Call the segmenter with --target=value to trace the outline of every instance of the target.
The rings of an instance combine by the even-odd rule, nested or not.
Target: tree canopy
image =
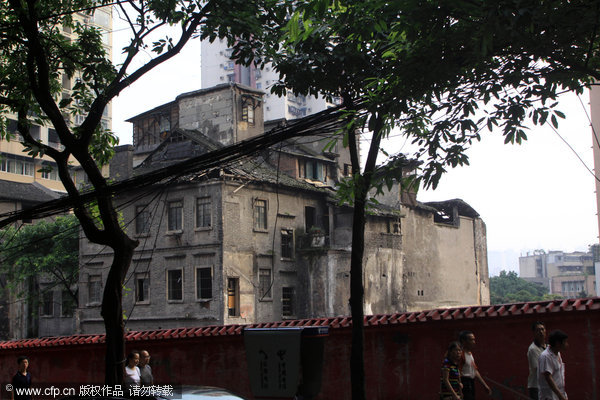
[[[106,162],[116,141],[114,134],[100,127],[101,116],[108,102],[145,73],[176,54],[192,38],[226,38],[234,50],[233,56],[245,64],[272,62],[282,80],[271,89],[276,93],[289,92],[341,97],[348,111],[344,136],[352,154],[353,177],[347,183],[347,199],[355,204],[352,255],[352,311],[355,321],[362,321],[362,260],[364,240],[364,209],[369,188],[390,184],[399,177],[397,163],[390,163],[389,174],[375,173],[380,141],[396,126],[418,146],[416,157],[423,161],[423,182],[434,187],[447,167],[469,164],[464,150],[486,130],[501,129],[507,143],[519,143],[526,138],[525,122],[557,124],[562,115],[556,108],[556,97],[563,89],[580,91],[594,79],[600,79],[598,49],[599,2],[588,0],[408,0],[402,2],[350,0],[283,1],[279,0],[137,1],[116,4],[118,15],[126,21],[131,33],[131,43],[123,49],[126,56],[122,64],[115,67],[107,59],[99,31],[73,18],[73,12],[91,13],[98,7],[109,6],[105,1],[7,0],[0,8],[0,60],[0,109],[18,114],[18,132],[30,154],[52,156],[68,195],[75,199],[75,213],[88,239],[111,248],[115,254],[105,287],[102,309],[107,336],[107,383],[120,382],[122,371],[115,367],[123,357],[121,287],[137,243],[122,231],[98,164]],[[96,223],[69,172],[69,158],[76,158],[95,190],[101,224]],[[59,150],[47,145],[28,132],[32,119],[53,126],[64,148]],[[358,155],[357,132],[363,129],[374,132],[363,170]],[[62,99],[61,76],[80,78],[70,94]],[[178,35],[155,37],[161,26],[177,26]],[[153,56],[136,69],[134,59],[148,52]],[[359,340],[351,358],[356,361],[363,350]],[[71,114],[85,118],[79,126],[70,123]],[[72,41],[64,35],[65,26],[77,33]],[[360,368],[353,372],[353,381],[364,375]],[[12,138],[5,130],[1,138]],[[352,324],[359,331],[362,323]]]
[[[402,2],[313,0],[299,3],[277,39],[283,46],[272,45],[261,60],[271,58],[282,80],[272,88],[276,94],[288,90],[299,93],[350,98],[367,114],[353,120],[357,127],[373,130],[377,119],[383,121],[383,135],[395,126],[419,147],[415,157],[424,161],[423,176],[425,184],[435,186],[447,167],[469,164],[464,150],[486,130],[500,130],[508,143],[520,143],[527,138],[525,123],[543,124],[547,121],[556,126],[563,115],[557,108],[556,95],[567,90],[582,91],[584,86],[600,78],[598,50],[598,3],[590,0],[565,1],[503,1],[433,1],[411,0]]]
[[[29,279],[45,275],[70,294],[73,304],[77,304],[77,295],[76,284],[78,280],[79,262],[79,223],[73,215],[57,217],[54,221],[47,221],[43,220],[33,225],[25,225],[19,228],[11,227],[3,229],[0,233],[0,273],[5,277],[8,289],[19,298],[34,302],[39,299],[40,293],[25,291],[23,284]]]
[[[581,91],[595,79],[600,79],[600,66],[598,33],[600,5],[597,1],[579,0],[566,2],[558,0],[443,0],[409,0],[400,2],[348,0],[311,0],[295,3],[294,12],[275,36],[270,29],[263,37],[256,33],[256,39],[271,45],[253,48],[242,42],[235,44],[234,57],[249,63],[258,50],[259,62],[272,61],[281,81],[271,89],[275,93],[311,94],[342,98],[348,111],[344,142],[350,147],[353,177],[345,183],[345,200],[354,204],[350,303],[354,322],[363,320],[362,258],[364,247],[364,216],[367,192],[374,187],[380,192],[384,184],[390,186],[396,180],[401,181],[403,157],[391,158],[387,166],[375,167],[381,141],[395,127],[418,147],[415,158],[423,162],[421,178],[425,185],[435,188],[446,168],[469,164],[465,149],[481,137],[482,130],[500,129],[507,143],[520,143],[527,138],[525,124],[528,119],[537,125],[550,121],[555,127],[564,115],[556,109],[558,93],[568,90]],[[354,323],[353,330],[351,379],[354,399],[365,399],[362,324]],[[358,154],[357,131],[370,130],[372,138],[362,170]]]
[[[502,304],[518,302],[538,301],[552,298],[548,293],[548,289],[540,284],[529,282],[519,277],[517,273],[513,271],[508,271],[502,270],[498,276],[490,277],[490,296],[492,304]]]
[[[7,140],[19,139],[30,156],[47,156],[55,161],[55,168],[68,195],[73,201],[75,214],[88,240],[112,249],[114,256],[105,282],[101,313],[105,323],[106,339],[106,384],[122,383],[124,348],[124,330],[122,316],[122,286],[137,244],[121,227],[111,196],[107,190],[109,183],[102,173],[101,166],[107,162],[117,141],[116,136],[101,125],[103,113],[111,100],[146,73],[177,54],[191,38],[228,38],[243,41],[251,38],[255,30],[269,28],[271,18],[279,20],[287,14],[287,8],[277,7],[277,0],[212,0],[204,2],[185,0],[179,2],[138,0],[113,3],[102,0],[31,0],[27,1],[7,0],[0,7],[0,113],[0,139]],[[113,9],[115,17],[122,18],[129,30],[130,42],[123,50],[125,57],[121,65],[113,66],[103,45],[101,29],[83,22],[101,8]],[[85,190],[78,186],[70,172],[71,162],[78,163],[94,191],[91,202],[81,196]],[[33,123],[53,128],[62,146],[56,148],[30,130]],[[8,113],[17,116],[17,134],[9,130],[6,117]],[[69,90],[62,87],[66,80],[76,82]],[[170,26],[176,28],[165,34],[161,29]]]

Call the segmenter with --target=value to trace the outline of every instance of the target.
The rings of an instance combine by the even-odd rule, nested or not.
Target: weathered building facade
[[[340,142],[324,149],[332,138],[315,136],[281,144],[257,156],[181,177],[169,183],[148,187],[117,199],[129,234],[140,242],[127,278],[124,305],[127,327],[135,330],[223,324],[251,323],[349,314],[349,299],[352,208],[339,204],[335,196],[335,184],[349,173],[349,156]],[[364,277],[366,312],[376,314],[447,305],[488,304],[489,300],[484,224],[475,211],[463,202],[423,205],[412,198],[411,204],[403,204],[398,190],[369,211],[365,234]],[[233,84],[180,95],[175,101],[130,119],[134,126],[134,144],[119,149],[110,175],[120,178],[180,162],[263,133],[261,92]],[[80,332],[102,332],[103,326],[99,311],[103,286],[112,256],[101,247],[82,240],[79,309]],[[449,207],[457,215],[451,224],[433,220]],[[170,115],[169,130],[160,131],[160,115]]]
[[[531,254],[519,257],[519,276],[528,281],[543,285],[548,288],[549,294],[554,294],[566,297],[577,297],[593,295],[597,295],[596,273],[593,253],[580,251],[572,252],[536,250]]]

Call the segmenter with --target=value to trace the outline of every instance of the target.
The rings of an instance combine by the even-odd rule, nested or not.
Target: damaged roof
[[[434,209],[451,215],[453,210],[457,209],[459,215],[468,217],[473,218],[477,218],[481,215],[475,211],[470,205],[461,199],[457,199],[445,200],[447,201],[427,202],[423,204]]]
[[[168,137],[164,140],[153,150],[149,154],[140,165],[134,168],[134,174],[136,175],[187,160],[218,149],[224,146],[198,131],[176,128],[169,133]],[[178,137],[181,140],[173,140]]]
[[[133,170],[136,175],[178,163],[224,147],[225,146],[196,130],[178,129],[172,131],[167,139],[162,142],[157,148],[153,150],[141,164]],[[277,184],[291,188],[323,193],[330,193],[334,189],[320,182],[311,182],[301,179],[296,179],[279,171],[260,156],[243,159],[213,169],[210,171],[221,171],[226,175],[234,176],[240,179],[271,184]],[[206,170],[201,173],[188,174],[178,180],[182,181],[196,181],[202,179],[208,174]],[[170,138],[179,138],[171,141]]]

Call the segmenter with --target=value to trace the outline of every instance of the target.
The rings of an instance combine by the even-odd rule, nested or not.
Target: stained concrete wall
[[[419,310],[439,307],[481,304],[489,304],[489,285],[485,228],[482,220],[460,216],[458,227],[433,222],[433,215],[430,211],[416,207],[406,207],[402,227],[406,300],[407,310]]]
[[[133,123],[135,153],[136,164],[141,162],[143,156],[154,149],[167,137],[165,133],[177,128],[199,131],[212,139],[225,145],[230,145],[242,140],[262,134],[264,121],[262,96],[264,92],[238,85],[224,84],[208,89],[185,93],[178,96],[175,101],[168,103],[134,117],[128,120]],[[250,101],[254,108],[254,124],[242,120],[242,97],[255,99]],[[166,132],[162,131],[161,118],[167,118],[170,122]]]
[[[230,254],[230,265],[224,264],[226,277],[240,277],[240,290],[245,307],[253,307],[256,312],[247,315],[254,315],[253,321],[276,321],[282,319],[282,287],[294,287],[296,296],[294,317],[306,317],[312,297],[308,297],[308,281],[299,277],[307,267],[298,250],[302,235],[305,230],[305,206],[315,207],[317,221],[320,221],[327,210],[322,198],[314,193],[284,190],[276,191],[269,185],[247,185],[240,183],[229,183],[225,189],[224,198],[225,222],[223,226],[223,241],[226,254]],[[281,251],[281,229],[293,230],[295,254],[293,258],[283,258]],[[254,205],[257,200],[267,201],[267,229],[256,229],[254,225]],[[263,298],[260,294],[259,269],[270,269],[272,278],[271,295]],[[237,255],[243,256],[243,261],[237,259]]]
[[[249,138],[263,134],[263,117],[262,92],[236,85],[221,85],[214,88],[190,93],[178,96],[179,112],[179,127],[184,129],[197,130],[217,141],[227,146]],[[254,113],[254,122],[250,123],[243,120],[242,115],[243,104],[252,105]]]

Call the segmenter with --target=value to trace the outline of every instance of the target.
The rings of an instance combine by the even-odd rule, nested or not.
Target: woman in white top
[[[127,357],[127,363],[125,367],[124,375],[123,379],[124,383],[130,386],[140,386],[140,371],[137,365],[138,365],[140,357],[138,351],[131,351]]]

